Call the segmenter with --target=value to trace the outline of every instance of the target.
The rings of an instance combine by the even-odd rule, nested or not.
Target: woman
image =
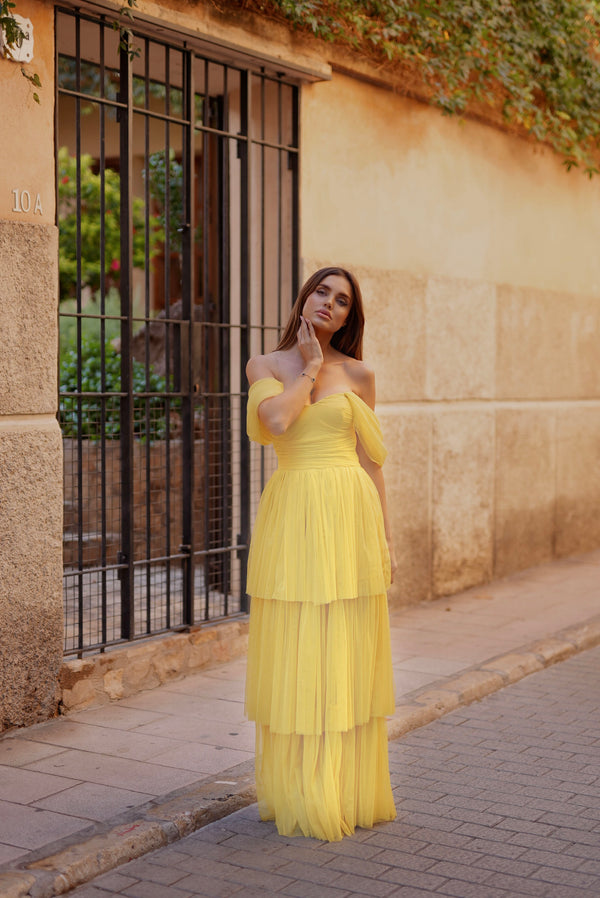
[[[256,721],[256,783],[261,819],[274,819],[281,835],[301,834],[334,842],[355,829],[396,817],[388,771],[386,718],[394,709],[389,629],[386,591],[395,566],[381,465],[386,455],[374,411],[375,394],[374,373],[361,361],[364,318],[360,289],[354,276],[340,267],[319,269],[302,287],[277,350],[249,360],[248,434],[261,444],[274,443],[279,467],[267,484],[258,509],[248,564],[248,591],[251,597],[246,703],[247,716]]]

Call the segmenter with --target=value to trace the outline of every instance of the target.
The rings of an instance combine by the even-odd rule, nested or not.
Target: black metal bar
[[[171,466],[170,419],[171,401],[169,397],[173,367],[171,340],[174,329],[169,323],[165,323],[165,375],[166,379],[165,392],[165,476],[166,480],[165,499],[165,544],[167,556],[171,550]],[[171,165],[170,122],[165,121],[165,261],[164,283],[165,315],[168,319],[171,305],[170,285],[171,279],[171,235],[172,221],[171,198]],[[169,628],[171,621],[171,563],[168,559],[165,564],[166,570],[166,624]],[[170,48],[165,44],[165,91],[166,111],[168,116],[170,106]]]
[[[231,541],[232,526],[231,477],[231,349],[230,328],[223,328],[217,332],[220,336],[220,389],[226,395],[220,402],[220,465],[221,501],[220,542],[225,545]],[[231,319],[230,276],[230,198],[229,138],[216,138],[219,144],[219,185],[221,213],[220,268],[220,321],[229,324]],[[229,604],[229,587],[231,576],[231,559],[223,557],[223,562],[220,567],[220,585],[223,595],[223,611],[227,615]],[[224,127],[229,117],[228,76],[227,67],[224,71],[224,91],[222,105],[222,122]]]
[[[211,388],[210,330],[203,328],[204,374],[202,387],[204,407],[204,466],[203,475],[205,484],[204,497],[204,550],[208,551],[210,544],[210,472],[211,456],[210,452],[211,434],[210,422],[213,411],[209,395]],[[203,251],[202,258],[203,280],[203,295],[204,319],[209,320],[211,303],[209,283],[209,177],[209,151],[210,143],[204,134],[203,138],[202,167],[202,235]],[[203,118],[205,124],[208,120],[210,115],[209,62],[204,60],[204,85]],[[204,574],[204,620],[209,619],[210,563],[205,561]]]
[[[261,108],[261,143],[259,144],[261,153],[261,167],[260,220],[261,271],[261,325],[263,325],[265,320],[265,288],[266,254],[267,250],[265,238],[265,219],[266,215],[265,204],[265,147],[263,142],[265,139],[265,79],[261,75],[260,84]],[[265,352],[264,330],[261,327],[261,353]]]
[[[150,388],[150,326],[151,315],[150,300],[151,296],[150,221],[150,205],[151,201],[150,190],[150,118],[144,114],[144,162],[147,175],[144,180],[144,216],[145,238],[144,253],[145,257],[144,276],[144,345],[145,387],[147,392]],[[151,426],[150,403],[146,396],[145,401],[145,454],[146,460],[145,475],[145,532],[146,558],[150,559],[152,552],[151,534],[152,530],[151,497],[152,480],[151,473]],[[150,103],[150,41],[146,39],[144,45],[144,111],[148,110]],[[150,632],[150,625],[152,609],[152,588],[151,567],[149,563],[145,565],[146,621],[146,631]]]
[[[106,219],[106,185],[105,170],[106,160],[105,107],[101,105],[98,110],[100,117],[100,158],[99,163],[100,185],[100,306],[101,315],[105,316],[106,308],[106,255],[104,223]],[[101,564],[104,569],[107,563],[107,531],[106,522],[107,510],[106,435],[105,427],[106,415],[106,398],[104,395],[101,399],[101,430],[100,435],[101,473]],[[102,317],[100,321],[101,385],[102,393],[106,393],[106,318]],[[101,577],[101,619],[102,643],[107,642],[107,591],[106,572],[103,570]],[[100,24],[100,70],[101,94],[104,95],[105,66],[105,25]]]
[[[250,299],[251,265],[250,237],[251,231],[251,204],[250,200],[251,164],[250,141],[238,144],[241,158],[240,237],[241,254],[240,277],[240,321],[241,325],[240,342],[240,382],[242,386],[240,409],[240,437],[239,444],[240,466],[240,527],[238,555],[240,562],[241,575],[240,580],[240,602],[242,610],[246,612],[249,606],[246,591],[248,545],[250,536],[251,469],[250,445],[245,429],[247,407],[246,376],[246,366],[250,356]],[[249,74],[245,72],[241,79],[241,131],[248,136],[251,114],[251,87]]]
[[[79,575],[78,580],[78,646],[83,646],[83,622],[84,614],[83,573],[83,469],[82,424],[83,404],[81,398],[77,398],[77,501],[78,507],[77,522],[78,544],[77,554]],[[77,99],[76,104],[76,243],[77,263],[76,307],[79,314],[82,310],[82,296],[81,291],[82,271],[81,248],[82,244],[81,199],[81,102]],[[77,323],[76,346],[78,363],[77,386],[78,394],[82,393],[82,320],[78,318]],[[81,43],[80,22],[76,20],[75,42],[76,46],[76,82],[79,89],[81,82]]]
[[[295,298],[299,291],[300,267],[299,222],[299,194],[300,158],[298,153],[288,152],[288,158],[292,173],[292,285],[292,297]],[[294,147],[299,148],[300,144],[300,92],[298,86],[292,86],[292,93],[293,98],[292,107],[292,138]]]
[[[133,385],[133,361],[131,341],[133,255],[132,250],[133,217],[132,212],[132,152],[133,123],[131,62],[127,49],[120,48],[120,99],[127,108],[119,110],[120,152],[120,283],[122,323],[121,328],[121,388],[125,394],[120,401],[121,510],[121,548],[118,559],[126,566],[120,571],[121,593],[121,637],[131,640],[135,632],[134,569],[133,458],[133,414],[134,408]]]
[[[194,520],[195,483],[194,420],[195,387],[194,382],[194,346],[195,306],[193,294],[194,276],[194,257],[192,238],[195,231],[194,194],[194,132],[193,121],[194,105],[193,60],[191,52],[184,54],[183,107],[188,124],[184,132],[182,159],[183,177],[183,219],[181,223],[182,261],[182,301],[181,320],[187,322],[187,367],[181,408],[182,430],[182,544],[188,553],[183,563],[183,597],[182,620],[185,625],[190,626],[194,623],[194,553],[195,543]]]
[[[277,263],[277,323],[279,329],[282,325],[281,305],[282,293],[282,273],[283,239],[282,181],[283,177],[282,166],[283,151],[278,151],[277,155],[278,165],[278,208],[277,212],[278,216],[278,232]],[[282,84],[280,80],[277,85],[278,89],[278,142],[282,144],[282,119],[283,115],[282,100]]]

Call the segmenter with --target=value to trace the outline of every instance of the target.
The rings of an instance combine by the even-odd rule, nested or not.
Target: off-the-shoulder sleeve
[[[260,421],[258,414],[258,407],[265,399],[270,398],[279,394],[284,390],[283,384],[275,378],[267,377],[258,380],[250,386],[248,395],[247,416],[247,432],[250,439],[255,442],[265,445],[271,443],[273,438],[269,431]]]
[[[347,395],[352,407],[354,425],[361,443],[369,457],[377,464],[382,466],[387,455],[378,418],[368,405],[354,393],[348,391]]]

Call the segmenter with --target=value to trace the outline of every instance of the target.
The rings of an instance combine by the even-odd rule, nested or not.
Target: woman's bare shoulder
[[[273,353],[262,355],[256,355],[249,360],[246,366],[246,373],[249,383],[252,384],[258,380],[267,377],[276,377],[274,361],[272,357]]]
[[[288,354],[278,350],[272,352],[262,355],[256,355],[249,360],[246,366],[246,374],[250,385],[261,378],[272,377],[283,382],[283,371],[285,367],[285,361],[282,357]]]
[[[361,398],[372,408],[374,408],[375,402],[375,375],[373,370],[365,361],[349,358],[346,364],[346,372],[353,385],[353,391]]]

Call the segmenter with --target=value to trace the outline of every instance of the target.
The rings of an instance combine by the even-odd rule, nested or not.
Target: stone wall
[[[57,678],[62,659],[62,441],[56,418],[56,326],[57,235],[54,226],[0,222],[0,333],[3,341],[0,356],[0,684],[0,729],[30,724],[51,716],[57,708]]]
[[[57,327],[58,243],[55,225],[53,117],[54,113],[53,6],[38,0],[24,0],[18,4],[18,13],[32,20],[34,27],[34,61],[31,67],[42,80],[41,103],[34,102],[32,85],[21,74],[21,64],[0,57],[0,92],[3,98],[0,156],[3,160],[0,184],[0,729],[31,724],[55,714],[58,700],[57,679],[62,659],[62,444],[56,417],[57,399]]]

